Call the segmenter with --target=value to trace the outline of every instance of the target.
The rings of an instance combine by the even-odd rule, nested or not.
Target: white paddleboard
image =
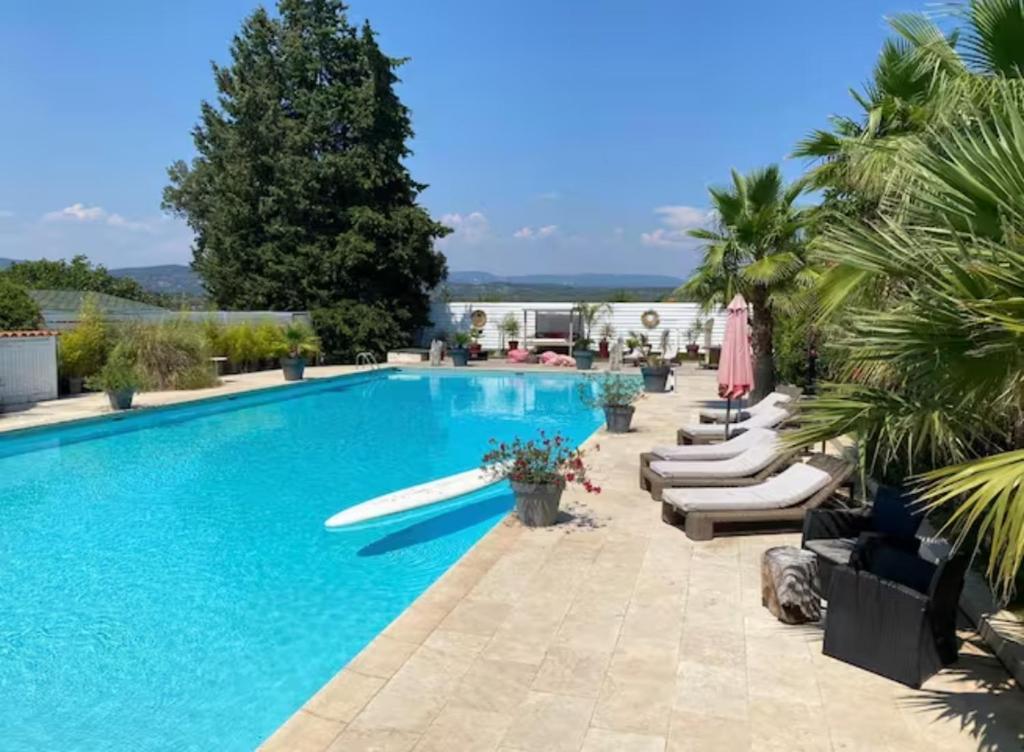
[[[474,469],[383,495],[343,510],[326,520],[325,525],[328,529],[337,529],[376,519],[393,515],[448,500],[486,487],[499,482],[501,478],[490,472],[479,469]]]

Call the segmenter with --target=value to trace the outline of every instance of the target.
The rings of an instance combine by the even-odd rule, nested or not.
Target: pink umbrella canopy
[[[728,305],[728,316],[717,377],[719,386],[719,395],[724,398],[737,399],[749,393],[754,386],[752,361],[748,323],[747,304],[743,297],[737,294]]]

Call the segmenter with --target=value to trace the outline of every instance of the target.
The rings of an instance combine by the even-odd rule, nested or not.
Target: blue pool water
[[[489,437],[507,439],[546,427],[582,441],[600,424],[599,414],[580,405],[573,376],[381,372],[196,407],[154,411],[125,418],[0,438],[0,725],[4,750],[244,750],[254,748],[512,508],[511,495],[503,485],[445,506],[347,532],[327,532],[322,522],[336,511],[376,495],[476,467]]]

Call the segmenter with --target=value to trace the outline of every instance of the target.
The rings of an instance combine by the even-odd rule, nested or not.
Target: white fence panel
[[[54,399],[58,397],[56,335],[36,336],[0,336],[0,407]]]
[[[710,317],[714,322],[711,334],[711,345],[721,345],[727,313],[721,309],[708,314],[702,313],[700,305],[695,303],[674,303],[631,302],[609,304],[611,310],[600,313],[595,323],[592,338],[597,342],[604,324],[610,322],[617,337],[628,338],[630,331],[645,333],[654,347],[658,349],[663,332],[668,332],[668,354],[687,347],[686,334],[697,320],[705,321]],[[509,312],[516,317],[520,325],[520,342],[533,332],[535,310],[570,312],[575,304],[571,302],[437,302],[432,306],[431,315],[433,326],[427,338],[437,335],[470,330],[473,311],[480,310],[488,316],[480,341],[484,349],[497,349],[505,345],[499,325]],[[645,327],[641,317],[648,311],[657,312],[659,320],[658,325],[652,328]],[[702,350],[706,347],[703,331],[696,339]],[[528,331],[522,331],[525,313]]]

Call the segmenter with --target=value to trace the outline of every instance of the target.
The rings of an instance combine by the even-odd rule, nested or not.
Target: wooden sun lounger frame
[[[831,478],[827,485],[804,501],[792,506],[774,509],[739,510],[722,510],[683,512],[667,501],[662,501],[662,520],[668,524],[684,528],[687,537],[695,541],[704,541],[713,539],[715,524],[744,523],[777,523],[799,527],[807,510],[817,508],[827,501],[842,487],[852,487],[852,477],[855,470],[854,465],[838,457],[822,454],[815,454],[806,462],[811,466],[828,472]]]
[[[725,424],[711,424],[723,426],[723,435],[710,437],[692,435],[685,427],[677,429],[677,445],[696,445],[709,444],[727,440],[735,436],[730,432],[730,436],[726,437],[724,433]],[[798,422],[794,407],[791,403],[783,403],[778,406],[787,412],[788,416],[775,426],[758,426],[778,431],[788,427],[794,427]],[[741,427],[741,431],[750,430]]]
[[[649,460],[644,466],[645,455],[641,455],[640,486],[642,490],[649,491],[654,501],[662,501],[664,490],[668,488],[703,487],[733,487],[753,485],[762,481],[789,466],[801,452],[797,449],[787,449],[782,447],[770,463],[753,475],[733,477],[676,478],[662,476],[651,469]]]
[[[802,397],[803,391],[800,387],[793,385],[777,385],[773,391],[789,396],[791,398],[790,403],[794,402]],[[731,422],[736,422],[746,419],[749,415],[748,409],[733,408],[734,417]],[[698,423],[703,424],[720,424],[725,421],[707,417],[703,414],[699,414],[698,419]]]

